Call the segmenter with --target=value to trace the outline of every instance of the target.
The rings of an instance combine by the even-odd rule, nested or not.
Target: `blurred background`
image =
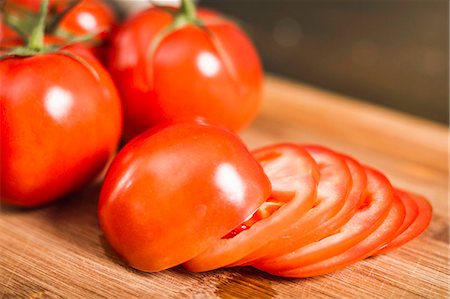
[[[200,5],[219,10],[239,22],[252,39],[260,54],[266,71],[284,76],[301,82],[344,94],[443,123],[449,123],[449,0],[389,0],[384,1],[370,0],[299,0],[295,1],[277,0],[201,0]]]

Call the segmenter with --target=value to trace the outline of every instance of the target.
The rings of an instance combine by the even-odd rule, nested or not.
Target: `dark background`
[[[445,0],[390,1],[362,0],[299,0],[295,1],[279,0],[202,0],[199,5],[216,9],[238,21],[253,41],[260,54],[266,71],[282,75],[295,80],[407,112],[422,117],[449,124],[449,2]]]

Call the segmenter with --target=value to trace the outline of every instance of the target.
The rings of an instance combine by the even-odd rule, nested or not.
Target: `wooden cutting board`
[[[100,186],[96,184],[75,195],[43,208],[27,210],[2,207],[0,217],[0,294],[5,298],[330,298],[449,298],[449,286],[448,143],[448,128],[440,125],[270,76],[266,83],[265,99],[262,111],[253,124],[241,135],[250,148],[277,142],[319,143],[350,154],[362,161],[383,171],[396,186],[412,190],[428,197],[434,207],[434,216],[430,227],[423,235],[403,247],[385,255],[373,257],[328,275],[305,279],[288,279],[272,276],[251,268],[224,269],[200,274],[190,273],[179,267],[158,273],[143,273],[125,266],[109,248],[98,227],[96,216],[96,203]]]

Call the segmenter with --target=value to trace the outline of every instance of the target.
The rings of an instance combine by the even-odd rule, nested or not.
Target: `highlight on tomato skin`
[[[132,267],[149,272],[164,270],[189,260],[209,247],[241,223],[259,207],[271,193],[271,184],[261,167],[255,160],[237,136],[222,128],[210,125],[190,122],[181,122],[162,126],[145,132],[131,141],[118,153],[107,172],[101,192],[98,209],[99,222],[106,238],[119,255]]]

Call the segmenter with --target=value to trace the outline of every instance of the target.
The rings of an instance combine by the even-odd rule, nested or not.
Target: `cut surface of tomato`
[[[388,252],[412,240],[420,235],[430,224],[432,216],[432,207],[428,201],[424,197],[403,191],[397,189],[396,192],[405,207],[406,214],[404,222],[401,228],[397,231],[393,240],[382,246],[375,254],[379,254]]]
[[[289,226],[311,209],[314,203],[318,178],[318,171],[317,166],[311,156],[303,149],[297,146],[289,144],[280,144],[259,149],[252,154],[263,168],[272,185],[272,194],[265,203],[242,224],[213,245],[209,249],[182,265],[187,269],[194,272],[207,271],[228,265],[244,257],[270,241],[279,238],[283,228]]]
[[[367,179],[367,195],[364,201],[360,203],[360,207],[349,221],[339,229],[339,231],[319,241],[308,244],[289,253],[270,259],[263,259],[257,262],[254,266],[261,270],[272,272],[303,267],[307,265],[316,263],[344,252],[365,238],[377,228],[384,220],[388,214],[394,200],[393,188],[387,179],[381,174],[366,167]]]
[[[388,242],[394,237],[395,233],[401,225],[405,216],[405,208],[398,197],[394,197],[394,202],[387,216],[379,227],[363,240],[344,252],[336,255],[327,259],[322,260],[316,263],[294,269],[279,271],[267,271],[267,272],[281,276],[290,277],[297,277],[297,278],[314,276],[326,274],[337,270],[370,256],[377,251],[379,247],[386,242]]]
[[[331,150],[324,147],[316,146],[305,146],[304,149],[312,156],[319,168],[320,177],[317,189],[317,198],[312,208],[302,217],[298,218],[296,222],[283,228],[280,237],[269,242],[259,249],[240,260],[229,266],[247,265],[251,265],[253,262],[262,258],[272,258],[289,252],[298,248],[297,244],[302,242],[302,238],[313,228],[318,226],[323,222],[332,217],[342,208],[351,187],[351,178],[349,169],[341,156]]]

